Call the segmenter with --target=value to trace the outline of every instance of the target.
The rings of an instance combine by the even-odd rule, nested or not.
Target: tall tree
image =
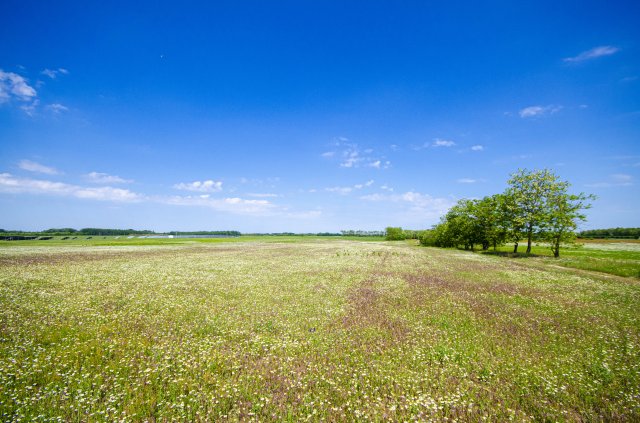
[[[511,194],[508,190],[498,197],[500,216],[499,222],[505,233],[505,239],[514,243],[513,253],[518,253],[519,242],[523,237],[525,229],[525,222],[524,217],[520,211],[516,196]]]
[[[559,257],[561,243],[571,241],[575,238],[575,231],[578,221],[586,221],[586,216],[581,212],[591,207],[589,200],[594,200],[595,196],[582,193],[578,194],[568,194],[567,190],[569,186],[569,182],[561,182],[554,185],[552,192],[547,198],[546,211],[547,215],[541,233],[542,237],[549,242],[555,258]]]
[[[483,250],[487,250],[490,244],[496,249],[498,245],[504,242],[506,235],[506,231],[502,222],[501,203],[501,195],[494,195],[489,197],[485,197],[480,200],[475,201],[475,214],[478,220],[478,227],[481,233],[481,239]]]
[[[541,225],[545,222],[546,216],[546,202],[555,185],[560,183],[557,176],[548,169],[532,171],[525,169],[519,169],[516,173],[512,174],[508,182],[508,187],[505,194],[509,199],[511,204],[516,206],[511,208],[513,222],[513,226],[516,227],[522,224],[524,227],[524,234],[527,239],[527,245],[526,254],[530,253],[534,234],[541,229]],[[517,240],[515,249],[517,250]]]

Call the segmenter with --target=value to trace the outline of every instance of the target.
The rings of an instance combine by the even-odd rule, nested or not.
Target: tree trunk
[[[518,242],[515,242],[514,245],[513,253],[515,253],[513,254],[517,253],[518,247]]]
[[[555,241],[554,239],[554,244],[553,248],[554,258],[558,258],[559,256],[560,244],[560,240],[558,237]]]
[[[497,249],[497,243],[494,239],[493,246],[493,250],[496,251]]]
[[[532,230],[531,226],[528,230],[527,235],[528,236],[527,245],[526,254],[530,254],[531,250],[532,236]]]

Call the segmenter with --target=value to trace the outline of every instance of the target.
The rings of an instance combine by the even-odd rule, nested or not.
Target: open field
[[[417,420],[542,420],[555,421],[640,420],[640,279],[562,268],[549,259],[511,259],[460,251],[418,247],[406,242],[366,242],[293,237],[289,239],[237,239],[232,242],[186,242],[175,240],[153,240],[147,245],[97,245],[29,243],[0,244],[0,421],[254,420],[258,421]]]
[[[271,242],[284,243],[306,241],[331,240],[333,239],[363,241],[383,241],[385,237],[379,236],[369,236],[365,237],[349,236],[332,237],[326,236],[304,235],[285,235],[281,236],[265,235],[243,235],[239,237],[213,238],[143,238],[137,237],[129,238],[125,236],[108,236],[78,237],[74,239],[57,236],[49,240],[36,240],[6,241],[0,240],[0,248],[5,246],[99,246],[162,245],[205,244],[216,243],[252,242],[273,243]]]
[[[551,250],[548,246],[541,246],[537,245],[532,247],[532,254],[538,257],[526,259],[532,262],[541,261],[546,264],[606,273],[620,276],[640,278],[640,243],[626,241],[610,241],[602,240],[602,242],[593,242],[579,243],[575,246],[562,248],[559,258],[553,258]],[[512,253],[513,246],[507,245],[499,247],[498,251],[502,253]],[[519,252],[523,254],[527,245],[520,245]],[[491,250],[485,254],[494,254]]]

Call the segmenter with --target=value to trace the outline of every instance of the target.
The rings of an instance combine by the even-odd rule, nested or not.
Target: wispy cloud
[[[180,183],[173,185],[173,188],[180,190],[190,191],[195,192],[217,192],[222,190],[222,181],[204,180],[206,181],[196,181],[188,183]]]
[[[472,151],[482,151],[484,150],[484,146],[482,145],[473,145],[471,148]]]
[[[618,187],[633,186],[634,184],[632,176],[627,174],[613,174],[608,177],[606,181],[597,182],[584,185],[587,187],[594,188],[605,188]]]
[[[447,148],[452,147],[456,145],[455,141],[438,138],[436,138],[430,142],[426,142],[420,146],[416,146],[414,145],[410,147],[414,150],[419,151],[424,149],[433,148]]]
[[[196,206],[207,207],[219,211],[241,214],[263,215],[268,212],[273,210],[277,207],[267,200],[263,200],[245,199],[237,197],[221,198],[212,198],[208,195],[201,195],[199,196],[178,196],[160,197],[156,200],[165,204],[180,206]]]
[[[52,167],[46,166],[36,162],[28,160],[21,160],[18,164],[19,168],[26,171],[45,174],[52,175],[61,174],[58,170]]]
[[[37,96],[37,91],[31,86],[30,86],[25,78],[13,72],[5,72],[0,68],[0,104],[10,101],[12,99],[16,99],[20,101],[33,101]]]
[[[46,106],[46,109],[50,111],[55,114],[58,114],[70,110],[65,106],[59,103],[54,103]]]
[[[56,79],[59,75],[66,75],[69,73],[67,69],[61,68],[57,68],[59,69],[45,69],[40,73],[52,79]]]
[[[18,178],[8,173],[0,173],[0,192],[11,193],[23,193],[64,196],[69,196],[84,199],[89,199],[105,201],[128,202],[140,201],[143,197],[129,190],[109,187],[103,187],[97,188],[85,187],[64,183],[45,180],[26,178]]]
[[[354,185],[354,188],[357,189],[361,189],[365,187],[369,187],[373,185],[375,181],[373,180],[368,180],[368,181],[362,184],[358,184]]]
[[[250,197],[259,198],[273,198],[280,197],[280,195],[279,194],[271,193],[247,193],[246,195]]]
[[[477,179],[467,178],[459,178],[461,179],[457,179],[458,184],[459,183],[466,184],[473,184],[479,181]]]
[[[556,113],[562,109],[562,106],[554,105],[543,106],[537,105],[522,108],[519,112],[520,117],[525,118],[532,118],[539,117]]]
[[[375,157],[373,149],[362,149],[355,143],[350,142],[347,138],[339,137],[333,145],[334,149],[330,151],[324,152],[321,156],[326,159],[339,159],[339,166],[345,168],[371,167],[377,169],[386,169],[391,166],[391,162],[382,157]]]
[[[38,99],[36,99],[26,104],[21,105],[20,108],[23,112],[29,116],[34,116],[36,112],[36,110],[40,103]]]
[[[437,138],[436,138],[431,145],[433,147],[452,147],[456,145],[454,141]]]
[[[154,198],[153,201],[169,205],[191,207],[205,207],[215,211],[233,214],[263,217],[277,216],[295,219],[312,219],[320,216],[321,212],[317,210],[307,211],[292,211],[288,208],[277,205],[265,199],[249,199],[237,197],[214,198],[207,194],[190,196],[163,196]]]
[[[582,52],[576,56],[563,59],[566,63],[575,63],[582,62],[600,57],[612,55],[621,50],[615,46],[599,46],[586,51]]]
[[[106,173],[95,172],[91,172],[85,175],[84,175],[87,180],[92,183],[99,184],[124,184],[131,183],[134,181],[130,179],[125,179],[115,175],[110,175]]]
[[[346,195],[356,190],[360,190],[366,187],[370,187],[374,184],[374,180],[370,180],[366,182],[361,184],[356,184],[352,186],[340,186],[330,187],[323,189],[328,192],[336,193],[342,195]]]
[[[190,195],[175,195],[171,196],[163,195],[150,196],[138,193],[125,189],[107,186],[101,187],[89,187],[48,180],[16,177],[8,173],[0,173],[0,193],[38,195],[68,197],[86,200],[107,201],[121,203],[130,203],[143,202],[179,206],[205,207],[217,211],[234,214],[260,216],[275,216],[305,219],[315,218],[321,215],[319,210],[303,211],[290,210],[286,207],[279,206],[265,199],[249,199],[237,197],[213,198],[210,194]]]
[[[443,215],[454,203],[451,199],[445,198],[439,198],[417,192],[410,191],[402,194],[381,194],[379,193],[361,196],[360,199],[367,201],[396,203],[408,206],[408,212],[414,215],[418,215],[430,219]]]
[[[240,184],[252,185],[256,187],[271,188],[275,188],[280,181],[280,177],[268,177],[263,179],[257,178],[252,178],[240,177]]]
[[[334,186],[336,187],[331,187],[325,188],[325,191],[335,193],[337,193],[341,195],[346,195],[352,192],[355,189],[352,187],[348,187]]]

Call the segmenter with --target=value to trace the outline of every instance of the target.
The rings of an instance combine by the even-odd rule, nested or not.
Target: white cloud
[[[443,148],[441,147],[447,148],[455,146],[456,142],[449,140],[439,138],[435,138],[432,142],[425,142],[422,146],[417,146],[413,145],[409,147],[415,151],[418,151],[429,148]]]
[[[582,52],[576,56],[563,59],[565,62],[572,63],[582,62],[584,61],[614,54],[620,50],[619,48],[611,46],[599,46],[583,52]]]
[[[156,200],[165,204],[181,206],[196,206],[207,207],[217,211],[229,212],[238,214],[265,215],[275,210],[276,206],[267,200],[262,200],[244,199],[236,197],[224,198],[214,198],[199,196],[173,196],[169,197],[160,197]]]
[[[46,174],[51,175],[55,175],[60,173],[58,170],[52,167],[46,166],[39,163],[28,160],[21,160],[18,164],[20,169],[32,172]]]
[[[98,188],[81,188],[74,190],[73,195],[78,198],[99,200],[106,201],[126,202],[139,200],[140,196],[130,190],[110,187],[102,187]]]
[[[333,145],[337,150],[328,151],[322,154],[322,157],[327,159],[338,158],[340,167],[347,168],[370,167],[378,169],[386,169],[392,164],[388,161],[384,160],[384,157],[376,157],[374,154],[374,150],[369,148],[365,149],[361,149],[357,144],[349,142],[348,138],[339,137]]]
[[[543,106],[538,105],[534,106],[530,106],[522,109],[519,112],[520,117],[525,118],[529,118],[538,117],[546,115],[553,114],[561,110],[562,106],[553,105]]]
[[[39,104],[39,101],[40,100],[36,99],[28,103],[20,106],[20,109],[24,111],[28,116],[34,116],[34,115]]]
[[[451,200],[446,198],[437,198],[426,194],[411,191],[401,194],[381,194],[379,193],[361,196],[360,199],[367,201],[378,202],[386,202],[403,204],[409,207],[408,212],[413,215],[418,215],[429,219],[443,215],[455,203]]]
[[[69,73],[66,69],[62,68],[57,68],[59,69],[45,69],[40,73],[52,79],[56,79],[58,75],[62,75],[61,74],[65,75]]]
[[[337,193],[341,195],[346,195],[352,192],[354,188],[350,187],[343,187],[335,186],[337,187],[333,187],[325,188],[325,191],[335,193]]]
[[[357,184],[354,186],[356,189],[360,189],[364,187],[369,187],[373,185],[375,181],[373,180],[369,180],[363,184]]]
[[[374,180],[370,180],[366,182],[361,184],[356,184],[351,187],[347,186],[342,187],[340,186],[325,188],[325,191],[335,193],[342,195],[346,195],[350,193],[355,190],[360,190],[366,187],[369,187],[373,185],[375,181]]]
[[[0,173],[0,193],[44,195],[70,197],[87,200],[108,201],[122,203],[128,203],[144,201],[170,205],[183,206],[208,207],[213,210],[235,214],[263,216],[277,216],[306,219],[318,217],[321,213],[320,211],[291,211],[285,207],[280,207],[264,199],[248,199],[236,197],[220,198],[213,198],[208,194],[180,196],[148,196],[136,193],[129,190],[107,186],[103,187],[86,187],[60,182],[36,179],[16,177],[8,173]]]
[[[380,189],[385,190],[383,191],[393,192],[394,190],[394,189],[386,184],[385,184],[381,186],[380,185]]]
[[[217,192],[222,190],[222,181],[204,180],[206,181],[196,181],[189,183],[180,183],[173,185],[173,188],[180,190],[190,191],[195,192]]]
[[[458,184],[459,183],[468,184],[472,184],[478,182],[476,179],[466,178],[459,178],[461,179],[457,179]]]
[[[125,189],[121,189],[109,187],[90,188],[59,182],[26,178],[17,178],[8,173],[2,173],[0,176],[0,192],[11,193],[24,193],[48,195],[70,196],[83,199],[89,199],[105,201],[126,202],[138,201],[142,199],[140,195]]]
[[[280,197],[280,195],[272,193],[247,193],[246,195],[250,197],[261,198],[273,198]]]
[[[351,148],[343,151],[343,159],[339,166],[347,168],[357,167],[363,160],[357,148]]]
[[[603,188],[618,187],[633,186],[634,184],[632,176],[627,174],[613,174],[608,176],[608,180],[584,185],[591,188]]]
[[[120,176],[110,175],[106,173],[95,172],[91,172],[88,174],[84,175],[89,182],[99,184],[117,184],[132,183],[133,180],[121,178]]]
[[[432,144],[430,145],[433,147],[451,147],[456,145],[457,144],[453,141],[436,138]]]
[[[247,184],[252,185],[258,187],[275,188],[280,181],[280,177],[269,177],[262,179],[256,178],[252,178],[240,177],[240,184]]]
[[[55,114],[57,114],[70,110],[65,106],[59,103],[54,103],[46,106],[46,109],[50,111]]]
[[[484,150],[484,146],[480,145],[473,145],[471,148],[472,151],[482,151]]]
[[[35,99],[37,95],[36,90],[28,84],[25,78],[15,73],[9,72],[5,72],[0,69],[0,104],[8,101],[14,98],[23,101],[30,101]]]

